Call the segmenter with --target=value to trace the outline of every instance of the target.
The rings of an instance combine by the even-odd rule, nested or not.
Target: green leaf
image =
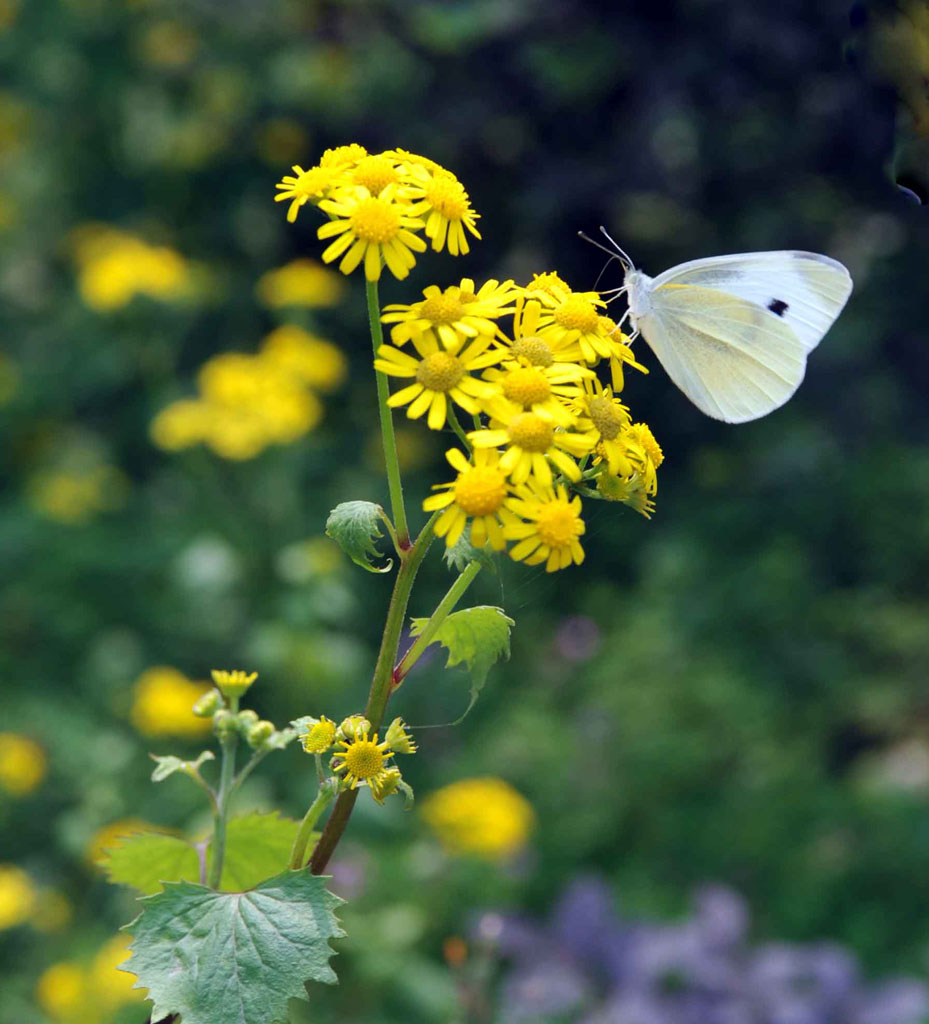
[[[191,776],[198,772],[202,764],[206,761],[215,759],[215,754],[209,750],[204,750],[195,761],[185,761],[173,755],[164,756],[150,755],[152,759],[156,762],[156,766],[152,773],[151,778],[153,782],[163,781],[175,773],[179,771]]]
[[[488,548],[475,548],[470,541],[470,526],[461,535],[456,543],[450,547],[444,547],[443,556],[448,568],[457,573],[462,573],[472,561],[480,561],[484,567],[496,571],[496,565]]]
[[[194,846],[184,839],[160,833],[147,832],[134,835],[122,841],[121,845],[104,851],[100,861],[112,883],[130,885],[144,894],[158,893],[163,881],[198,881],[200,876],[199,856]]]
[[[370,561],[370,556],[381,557],[373,541],[383,536],[378,526],[378,519],[389,522],[382,507],[374,503],[363,501],[352,501],[339,504],[331,511],[327,520],[325,532],[331,539],[335,540],[354,563],[371,572],[380,573],[389,571],[394,562],[389,558],[384,568],[379,568]]]
[[[275,813],[267,814],[255,813],[228,820],[227,826],[226,849],[220,886],[224,890],[240,891],[251,888],[270,876],[279,872],[288,864],[292,846],[300,823]]]
[[[227,823],[226,851],[220,888],[227,891],[242,891],[253,887],[281,870],[288,862],[299,823],[276,813],[268,814],[255,813],[232,819]],[[101,861],[112,883],[130,885],[146,895],[160,891],[163,883],[200,880],[199,855],[195,844],[178,837],[150,832],[132,836],[113,849],[105,851]],[[207,850],[207,866],[211,860],[211,852]]]
[[[466,664],[471,676],[470,701],[463,715],[451,724],[459,724],[472,709],[485,683],[490,669],[501,657],[508,658],[510,651],[510,630],[516,623],[507,616],[501,608],[490,606],[479,606],[450,613],[440,627],[434,639],[448,650],[447,667],[453,667],[462,663]],[[429,622],[429,618],[413,618],[411,625],[412,636],[418,636]]]
[[[328,961],[333,953],[328,941],[344,935],[333,910],[344,901],[325,890],[324,879],[304,870],[283,872],[246,893],[217,893],[205,887],[184,882],[168,884],[164,892],[142,898],[143,912],[124,929],[133,933],[132,955],[122,968],[138,976],[139,986],[148,989],[148,998],[153,1000],[152,1021],[177,1013],[185,1024],[266,1024],[286,1020],[289,999],[305,997],[304,981],[335,983],[337,978]]]

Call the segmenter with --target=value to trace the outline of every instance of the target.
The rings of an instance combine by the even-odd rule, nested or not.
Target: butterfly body
[[[687,262],[652,278],[628,265],[624,283],[632,325],[650,346],[675,384],[707,415],[733,424],[762,417],[788,401],[804,377],[807,355],[817,345],[845,305],[853,284],[846,268],[829,257],[797,250],[727,255]]]

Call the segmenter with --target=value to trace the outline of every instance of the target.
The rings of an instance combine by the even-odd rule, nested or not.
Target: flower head
[[[238,699],[247,691],[258,677],[258,672],[248,673],[242,670],[212,670],[211,675],[215,684],[227,699]]]
[[[366,188],[356,187],[341,191],[334,197],[320,201],[320,208],[334,218],[316,231],[320,239],[335,238],[321,255],[326,263],[341,257],[339,268],[345,274],[351,273],[363,260],[366,278],[371,281],[379,280],[384,264],[399,279],[405,278],[415,263],[414,251],[423,252],[427,245],[413,231],[423,227],[423,222],[412,213],[413,208],[399,198],[393,186],[388,185],[379,195],[372,195]]]
[[[535,820],[533,809],[526,799],[508,783],[497,777],[463,779],[442,788],[429,795],[423,804],[422,813],[426,822],[451,853],[470,854],[494,860],[513,855],[525,845]]]
[[[428,412],[428,426],[435,431],[445,426],[449,398],[474,416],[481,411],[482,403],[491,399],[495,392],[493,386],[472,376],[472,372],[491,366],[500,360],[499,350],[490,348],[492,338],[485,336],[476,338],[455,354],[440,347],[434,335],[424,334],[416,337],[413,343],[420,359],[389,345],[381,345],[374,364],[376,369],[391,376],[413,378],[414,382],[392,395],[388,402],[391,408],[409,404],[407,416],[415,420]]]
[[[494,550],[501,550],[506,546],[502,526],[509,516],[504,505],[512,490],[500,462],[499,452],[492,449],[475,449],[472,464],[459,449],[450,449],[445,457],[458,474],[453,482],[436,486],[438,493],[426,499],[422,504],[425,511],[444,510],[435,525],[436,536],[445,537],[448,548],[454,546],[461,537],[470,518],[471,522],[470,540],[473,545],[480,548],[489,543]]]
[[[412,754],[416,752],[417,746],[410,735],[407,727],[402,718],[398,717],[392,721],[385,734],[385,741],[395,753]]]
[[[369,781],[369,789],[374,800],[382,805],[388,797],[399,791],[404,785],[401,773],[396,767],[388,767],[378,776]]]
[[[337,773],[344,774],[344,782],[353,790],[360,784],[379,784],[383,782],[388,768],[387,762],[394,755],[386,741],[379,743],[377,733],[370,740],[368,728],[338,742],[342,749],[335,752],[333,770]]]
[[[475,225],[479,215],[472,210],[468,194],[459,180],[450,172],[440,169],[430,169],[414,165],[411,169],[411,177],[416,184],[412,191],[417,200],[411,208],[411,214],[425,216],[425,234],[431,240],[434,251],[441,251],[446,245],[451,255],[455,256],[469,252],[466,230],[479,239],[480,235]]]
[[[293,165],[293,175],[285,175],[276,187],[279,191],[275,198],[275,202],[290,201],[287,216],[288,222],[295,222],[300,209],[308,202],[318,204],[343,178],[344,165],[335,163],[326,165],[321,164],[305,170],[299,165]]]
[[[614,396],[611,388],[603,386],[598,380],[584,382],[583,391],[578,393],[576,403],[580,416],[579,429],[590,434],[595,440],[595,450],[598,457],[607,460],[610,474],[628,476],[632,471],[627,441],[631,421],[628,409]]]
[[[507,539],[519,541],[510,551],[511,557],[531,565],[545,563],[547,572],[568,567],[573,563],[580,564],[584,558],[584,552],[578,539],[585,531],[585,525],[581,517],[581,499],[575,495],[572,499],[561,484],[555,489],[530,485],[517,489],[514,497],[507,500],[507,507],[523,521],[507,525],[504,530]]]
[[[26,796],[38,787],[46,773],[47,761],[46,755],[42,747],[29,737],[11,732],[1,732],[0,737],[0,788],[15,797]]]
[[[314,722],[300,738],[305,752],[312,754],[321,754],[327,751],[335,742],[336,734],[336,724],[324,716]]]
[[[208,691],[206,685],[192,681],[175,668],[167,666],[154,666],[144,671],[135,683],[130,718],[137,731],[146,736],[201,736],[210,729],[210,722],[194,714],[193,706],[202,695]]]
[[[260,278],[256,287],[256,294],[262,303],[270,308],[301,307],[314,308],[335,306],[341,299],[345,286],[337,274],[313,260],[298,258],[283,266],[267,272]]]

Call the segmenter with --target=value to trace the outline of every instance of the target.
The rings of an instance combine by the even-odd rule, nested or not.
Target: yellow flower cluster
[[[252,459],[270,445],[293,443],[317,426],[324,412],[316,392],[335,390],[347,374],[347,362],[339,347],[289,323],[274,330],[265,338],[258,354],[227,352],[213,357],[201,368],[198,379],[200,395],[195,399],[179,399],[160,411],[151,424],[153,442],[167,451],[177,451],[203,442],[222,458],[233,460]]]
[[[38,471],[29,478],[27,485],[28,500],[33,509],[43,517],[68,525],[81,525],[91,521],[101,514],[119,507],[125,499],[128,489],[128,482],[121,470],[105,463],[89,463],[70,468]]]
[[[423,801],[422,816],[446,848],[452,853],[473,855],[490,859],[503,859],[516,853],[525,845],[535,821],[535,815],[529,802],[506,781],[494,777],[464,779],[444,787],[431,794]]]
[[[116,1018],[121,1007],[143,1001],[145,997],[144,989],[134,989],[136,975],[117,969],[130,955],[130,936],[120,935],[106,943],[87,966],[74,961],[62,961],[52,965],[40,976],[36,988],[36,1001],[43,1011],[53,1020],[62,1024],[106,1024]]]
[[[175,668],[167,666],[155,666],[144,671],[135,683],[130,718],[136,729],[144,736],[179,736],[195,738],[206,734],[210,728],[210,720],[193,715],[192,706],[209,689],[206,684],[192,681]]]
[[[276,201],[289,202],[287,218],[293,223],[304,204],[314,205],[330,219],[317,229],[319,239],[332,239],[322,255],[324,262],[339,260],[339,269],[347,275],[363,263],[367,280],[378,281],[385,265],[397,279],[405,278],[415,263],[415,253],[426,251],[428,241],[436,252],[445,248],[454,256],[469,252],[468,234],[481,238],[475,224],[479,216],[472,208],[468,194],[456,176],[430,159],[398,149],[370,155],[363,146],[353,144],[326,150],[317,165],[305,170],[299,165],[277,185]]]
[[[135,296],[140,294],[162,301],[174,301],[188,297],[190,292],[191,276],[190,264],[178,253],[167,247],[150,245],[134,235],[107,225],[90,224],[78,229],[72,236],[73,247],[78,269],[78,288],[85,303],[97,312],[109,312],[127,305]]]
[[[440,431],[449,423],[469,450],[451,449],[446,457],[457,475],[424,502],[425,511],[441,511],[435,530],[452,547],[470,522],[470,541],[476,546],[502,550],[512,541],[511,557],[553,571],[583,561],[581,495],[624,501],[646,516],[652,512],[662,451],[645,423],[635,423],[620,398],[626,365],[645,372],[633,356],[628,338],[604,312],[605,303],[596,292],[575,292],[555,274],[537,275],[528,286],[490,280],[478,288],[470,278],[444,290],[428,287],[419,303],[386,306],[381,320],[391,325],[391,343],[380,346],[374,366],[378,371],[403,380],[404,386],[389,398],[390,407],[406,406],[408,418],[426,417],[429,428]],[[465,435],[454,407],[471,416],[473,429]],[[598,365],[607,369],[609,384],[597,377]]]

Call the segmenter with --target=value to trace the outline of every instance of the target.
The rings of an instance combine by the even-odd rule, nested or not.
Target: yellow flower
[[[501,369],[491,368],[484,373],[484,379],[497,385],[502,393],[488,404],[488,411],[496,418],[507,418],[527,410],[559,426],[568,427],[574,425],[576,417],[566,401],[575,395],[578,385],[588,374],[593,375],[592,371],[578,365],[562,363],[547,367],[515,365]]]
[[[571,294],[571,289],[556,272],[546,272],[541,274],[533,274],[533,280],[526,287],[527,293],[539,292],[552,297],[558,297]]]
[[[191,399],[182,399],[171,403],[157,414],[150,427],[150,435],[156,445],[166,451],[179,451],[205,440],[208,434],[211,423],[211,409],[205,402]]]
[[[495,336],[501,333],[494,321],[500,317],[514,311],[513,301],[518,293],[512,281],[487,280],[475,293],[473,279],[464,278],[459,285],[440,290],[437,286],[430,286],[423,290],[424,300],[411,304],[392,304],[385,307],[381,322],[396,324],[391,330],[391,338],[395,345],[402,345],[424,332],[434,332],[447,350],[455,351],[468,339],[481,335]]]
[[[379,280],[384,263],[397,279],[405,278],[416,261],[412,251],[424,252],[427,244],[412,232],[423,227],[423,222],[410,213],[411,207],[398,199],[392,186],[387,186],[379,196],[372,196],[367,189],[359,188],[346,189],[334,197],[320,202],[320,208],[335,218],[318,228],[319,239],[336,238],[322,253],[323,262],[331,262],[340,257],[339,270],[348,275],[363,261],[367,281]]]
[[[336,166],[344,168],[356,163],[367,156],[367,150],[359,144],[351,143],[325,150],[320,160],[320,166],[331,167]]]
[[[501,778],[488,777],[461,780],[438,790],[422,801],[422,816],[450,853],[471,854],[490,859],[504,859],[516,853],[525,846],[535,820],[534,812],[526,799]]]
[[[407,416],[413,420],[428,412],[427,422],[430,429],[439,430],[445,426],[449,398],[472,415],[478,415],[483,405],[496,393],[493,385],[472,377],[471,373],[500,362],[500,351],[490,348],[492,338],[485,336],[477,337],[456,354],[442,349],[434,335],[430,333],[416,336],[413,343],[420,359],[389,345],[381,345],[374,363],[375,369],[391,376],[415,379],[412,383],[392,395],[387,404],[393,408],[409,404]]]
[[[258,677],[258,672],[247,673],[242,670],[215,670],[211,671],[212,679],[224,696],[230,699],[237,699],[244,695]]]
[[[24,796],[32,792],[41,783],[46,771],[46,756],[41,746],[30,738],[15,733],[5,732],[0,734],[0,786],[13,796]]]
[[[505,538],[519,542],[509,551],[512,558],[533,565],[546,563],[546,571],[551,572],[584,562],[584,553],[578,539],[585,531],[585,525],[581,517],[581,502],[578,496],[570,497],[563,485],[556,488],[532,486],[518,488],[514,497],[508,499],[507,506],[522,522],[509,524],[504,528]]]
[[[67,960],[54,964],[46,969],[39,978],[36,987],[36,1000],[41,1009],[56,1020],[68,1020],[82,1016],[89,993],[84,971],[79,964]]]
[[[503,426],[475,431],[467,435],[476,449],[506,447],[500,462],[500,468],[511,477],[514,484],[522,484],[532,475],[543,486],[550,486],[553,479],[550,462],[566,477],[575,482],[580,479],[581,473],[574,459],[588,453],[593,446],[593,439],[585,435],[556,429],[553,423],[533,412],[521,411],[505,419],[498,417]]]
[[[452,173],[441,169],[431,170],[427,168],[412,166],[410,178],[418,184],[413,194],[419,197],[409,210],[412,216],[426,215],[425,234],[431,240],[434,251],[440,251],[447,245],[449,253],[454,256],[469,253],[469,246],[465,229],[477,238],[481,237],[475,225],[479,215],[472,210],[468,194],[462,185]]]
[[[16,865],[0,864],[0,931],[15,927],[29,921],[35,908],[37,892],[29,875]]]
[[[341,300],[346,285],[337,274],[311,259],[299,258],[279,268],[267,272],[260,278],[256,287],[256,293],[260,301],[269,308],[296,307],[318,308],[335,306]]]
[[[424,511],[445,510],[435,523],[436,536],[445,537],[448,548],[454,546],[460,538],[469,519],[471,519],[470,541],[476,548],[484,547],[488,542],[494,550],[501,550],[506,546],[502,525],[509,516],[505,508],[505,501],[512,491],[500,463],[500,456],[496,450],[476,448],[473,455],[473,464],[468,461],[459,449],[450,449],[446,454],[447,459],[458,474],[454,482],[434,486],[440,492],[423,501]]]
[[[332,343],[316,336],[300,327],[288,324],[277,328],[265,337],[260,356],[265,362],[298,379],[307,386],[323,391],[334,391],[344,382],[348,371],[348,362],[342,350]]]
[[[104,464],[96,464],[73,469],[37,472],[28,480],[27,491],[30,502],[35,511],[46,518],[68,525],[79,525],[89,522],[102,513],[111,510],[121,504],[126,494],[127,484],[126,478],[117,468]]]
[[[545,369],[556,367],[560,369],[584,361],[579,346],[557,342],[551,337],[540,337],[541,304],[536,300],[526,301],[521,296],[517,301],[513,327],[513,341],[507,340],[509,358],[521,365],[539,367]]]
[[[402,775],[397,767],[389,767],[380,775],[372,779],[369,783],[369,789],[374,800],[379,804],[383,804],[387,798],[398,791],[402,783]]]
[[[590,432],[596,441],[595,450],[599,458],[607,461],[610,474],[628,476],[633,471],[627,441],[631,421],[628,409],[613,394],[611,389],[594,380],[584,382],[584,389],[577,397],[577,405],[582,417],[578,428],[585,432]]]
[[[135,683],[130,719],[140,733],[147,736],[162,736],[166,735],[192,737],[202,736],[210,730],[210,721],[195,716],[191,709],[196,700],[209,689],[205,684],[193,682],[175,668],[164,666],[155,666],[144,671]]]
[[[134,974],[118,969],[131,955],[129,947],[131,940],[129,935],[117,935],[104,944],[94,957],[88,975],[95,998],[104,1008],[113,1009],[128,1003],[142,1001],[145,997],[144,989],[132,989],[138,979]]]
[[[632,354],[630,337],[620,331],[615,321],[604,315],[600,315],[599,320],[602,333],[609,339],[609,355],[612,387],[617,393],[622,391],[624,384],[624,366],[627,364],[645,374],[649,372],[647,368],[638,362]]]
[[[333,768],[336,773],[344,773],[344,779],[351,789],[355,789],[360,783],[378,785],[384,783],[388,768],[387,761],[394,755],[386,741],[379,743],[377,733],[370,740],[368,728],[354,733],[350,738],[340,740],[339,745],[344,749],[336,751]]]
[[[321,754],[328,750],[334,743],[336,734],[336,723],[323,716],[315,722],[301,738],[304,751],[311,754]]]
[[[385,740],[388,745],[395,753],[412,754],[416,752],[417,746],[408,731],[403,719],[398,717],[392,721],[385,735]]]
[[[400,186],[403,179],[400,170],[392,159],[385,154],[371,155],[361,158],[347,174],[348,181],[353,185],[364,188],[373,196],[378,196],[389,186]]]
[[[664,455],[662,450],[648,426],[644,423],[637,423],[632,425],[628,432],[627,437],[631,456],[644,482],[647,495],[654,495],[657,491],[657,468],[664,462]]]
[[[337,185],[345,182],[345,165],[334,162],[326,165],[321,164],[305,170],[299,165],[293,165],[293,175],[285,175],[276,187],[279,191],[275,198],[275,202],[290,201],[287,216],[288,222],[294,223],[299,211],[308,201],[317,204]]]

